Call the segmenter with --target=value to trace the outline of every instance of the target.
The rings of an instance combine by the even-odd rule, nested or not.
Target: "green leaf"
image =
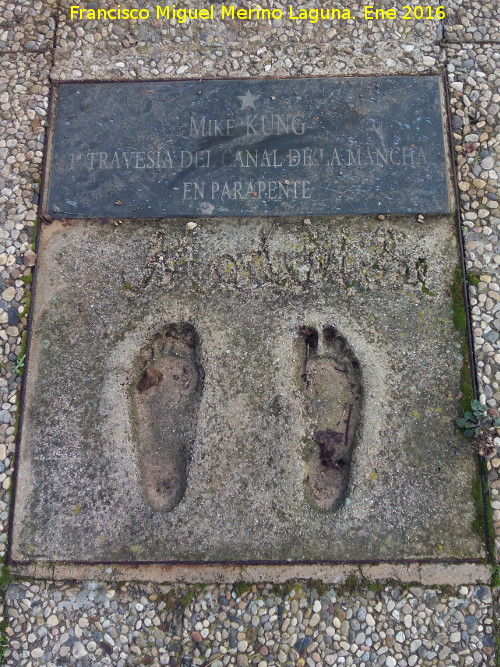
[[[470,438],[474,437],[475,433],[475,431],[471,429],[467,429],[464,431],[464,435],[466,438]]]
[[[482,404],[478,401],[477,400],[473,400],[472,402],[471,400],[471,407],[473,410],[477,410],[483,408]]]
[[[456,425],[460,427],[465,427],[467,423],[467,420],[464,418],[458,418],[456,421]]]
[[[465,412],[463,416],[464,416],[465,419],[469,419],[474,415],[470,412],[469,411]]]
[[[496,418],[493,423],[494,426],[496,427],[500,427],[500,418]]]

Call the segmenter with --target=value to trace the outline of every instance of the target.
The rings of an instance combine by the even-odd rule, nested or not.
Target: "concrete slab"
[[[457,256],[454,222],[446,216],[418,224],[408,219],[337,218],[318,221],[205,220],[192,233],[179,221],[109,224],[104,221],[52,223],[42,233],[16,495],[12,555],[15,561],[131,562],[305,561],[482,558],[485,548],[472,527],[476,511],[470,491],[477,472],[473,453],[454,430],[461,364],[460,335],[453,329],[450,287]]]
[[[42,233],[16,495],[12,556],[15,561],[141,562],[294,561],[340,561],[411,558],[480,558],[485,550],[472,526],[476,512],[470,491],[477,472],[472,451],[454,431],[461,364],[460,336],[452,326],[450,286],[457,256],[454,222],[445,216],[420,224],[404,218],[381,222],[354,218],[314,221],[205,220],[191,233],[183,222],[132,222],[117,226],[102,221],[58,223],[46,226]]]

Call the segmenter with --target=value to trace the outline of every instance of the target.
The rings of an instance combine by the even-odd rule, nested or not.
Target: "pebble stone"
[[[58,48],[55,53],[53,76],[59,80],[84,78],[88,74],[97,79],[149,78],[159,76],[198,78],[202,76],[302,76],[352,73],[354,63],[358,74],[384,73],[388,74],[428,72],[440,66],[443,61],[443,50],[437,45],[443,26],[433,21],[367,21],[358,19],[322,21],[321,26],[305,21],[292,21],[287,18],[280,21],[260,22],[257,29],[253,22],[192,21],[180,24],[170,21],[150,21],[147,25],[124,21],[117,27],[95,20],[70,21],[69,9],[74,0],[61,0],[58,27]],[[355,0],[348,5],[353,15],[363,16],[364,3]],[[276,0],[270,0],[269,5],[287,12],[288,6]],[[343,44],[346,48],[337,49],[332,59],[330,49],[333,43]],[[126,5],[133,8],[143,6],[138,0],[133,0]],[[194,44],[199,44],[199,53],[194,48]]]
[[[499,407],[500,355],[499,345],[500,317],[498,184],[499,54],[499,21],[495,2],[451,2],[445,24],[428,21],[330,21],[318,26],[305,21],[234,25],[158,22],[145,26],[68,21],[71,0],[2,0],[0,18],[0,326],[0,388],[2,396],[0,418],[0,556],[5,556],[16,408],[22,371],[21,338],[27,326],[25,307],[32,267],[37,263],[32,241],[37,213],[49,95],[49,72],[54,82],[82,78],[105,80],[166,77],[316,76],[323,75],[447,73],[450,88],[451,124],[457,162],[458,188],[468,274],[475,279],[469,287],[481,401],[490,407]],[[492,592],[485,586],[460,586],[454,591],[426,587],[404,590],[396,585],[350,593],[340,588],[322,592],[297,585],[293,595],[260,583],[240,597],[230,585],[202,587],[187,596],[170,586],[36,581],[12,583],[6,590],[2,618],[7,622],[5,664],[13,667],[112,665],[119,667],[151,665],[292,665],[313,667],[323,665],[444,665],[495,665]],[[500,454],[487,461],[497,548],[500,553]],[[361,11],[362,3],[350,3],[353,12]],[[136,0],[130,0],[128,7],[143,6]],[[108,0],[98,0],[94,5],[106,6]],[[500,609],[496,590],[496,611]]]
[[[493,644],[492,597],[489,588],[481,586],[465,586],[453,593],[435,588],[417,588],[406,590],[396,586],[380,586],[378,590],[360,588],[354,593],[335,586],[325,591],[297,583],[288,593],[279,586],[256,584],[242,595],[230,585],[213,585],[197,588],[194,596],[188,591],[170,586],[129,584],[16,582],[7,587],[5,604],[10,621],[8,631],[11,641],[6,653],[6,665],[28,666],[33,659],[47,658],[47,665],[119,665],[134,667],[146,665],[213,664],[246,666],[275,664],[308,666],[365,664],[392,667],[408,665],[437,665],[439,660],[449,660],[450,665],[493,665],[491,648]],[[43,610],[50,610],[50,615],[62,620],[48,632],[40,632]],[[311,625],[315,609],[322,606],[320,623]],[[413,619],[412,628],[406,628],[400,619],[410,613]],[[342,628],[334,621],[342,619]],[[369,625],[368,616],[376,622]]]
[[[499,154],[500,104],[500,53],[496,45],[484,44],[448,46],[448,78],[452,86],[450,103],[453,117],[459,119],[455,124],[453,135],[456,153],[460,206],[463,222],[467,272],[471,276],[469,290],[480,401],[489,408],[500,409],[500,275],[500,214],[498,205],[500,164]],[[500,500],[500,457],[494,453],[487,462],[497,554],[500,553],[500,514],[495,506]],[[495,441],[498,454],[500,441],[497,437]]]
[[[447,14],[446,29],[445,33],[447,41],[460,43],[467,42],[481,42],[500,41],[500,16],[498,10],[498,4],[493,0],[478,2],[453,2],[447,3]]]

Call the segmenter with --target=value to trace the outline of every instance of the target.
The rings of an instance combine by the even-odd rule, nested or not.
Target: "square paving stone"
[[[14,562],[282,562],[484,558],[484,541],[474,530],[476,511],[472,491],[478,473],[474,453],[455,428],[462,363],[462,333],[454,329],[451,291],[457,264],[456,230],[452,216],[431,217],[422,224],[395,217],[385,220],[353,216],[317,220],[203,219],[190,232],[180,220],[126,221],[120,226],[101,220],[53,222],[42,229],[16,486],[12,555]]]

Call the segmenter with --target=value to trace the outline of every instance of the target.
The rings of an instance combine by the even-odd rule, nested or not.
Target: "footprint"
[[[132,392],[133,423],[138,450],[142,485],[146,498],[153,509],[159,511],[169,511],[179,504],[185,492],[189,459],[196,432],[197,413],[203,387],[203,371],[199,362],[199,341],[195,329],[189,324],[182,323],[170,325],[139,353],[136,363]]]
[[[301,325],[298,330],[302,362],[300,382],[304,400],[306,430],[306,445],[305,458],[307,470],[305,482],[306,498],[317,510],[325,511],[337,509],[345,500],[357,427],[359,422],[361,405],[361,374],[359,364],[343,338],[330,326],[325,327],[320,336],[315,328]]]

